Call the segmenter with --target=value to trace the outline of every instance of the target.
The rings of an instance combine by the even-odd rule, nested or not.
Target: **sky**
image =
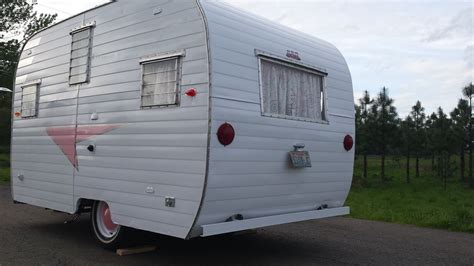
[[[224,2],[289,27],[330,42],[337,46],[345,57],[350,68],[353,81],[355,102],[366,89],[374,97],[384,85],[388,88],[401,117],[406,116],[418,99],[421,101],[428,113],[435,111],[440,106],[447,112],[451,111],[462,96],[461,89],[474,80],[474,39],[473,35],[474,13],[474,1],[450,0],[441,1],[433,0],[379,0],[337,0],[333,1],[301,0],[215,0]],[[78,1],[54,0],[38,0],[37,10],[41,12],[58,13],[59,19],[64,19],[71,15],[108,1],[106,0],[82,0]]]

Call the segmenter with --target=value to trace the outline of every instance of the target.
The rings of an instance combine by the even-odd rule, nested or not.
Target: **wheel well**
[[[95,200],[89,199],[80,198],[78,201],[76,207],[77,205],[76,213],[78,214],[83,213],[87,213],[91,212],[93,203],[95,202]]]

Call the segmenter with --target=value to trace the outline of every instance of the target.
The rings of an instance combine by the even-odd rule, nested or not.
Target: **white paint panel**
[[[210,176],[208,180],[210,184],[207,188],[209,189],[216,188],[228,188],[252,186],[268,186],[277,185],[294,184],[315,183],[338,182],[345,182],[348,173],[340,170],[336,171],[329,169],[325,169],[325,170],[301,173],[288,178],[286,173],[255,174],[251,175],[243,174],[229,174],[219,175],[215,174]]]
[[[148,187],[153,187],[155,191],[151,196],[163,198],[161,200],[156,202],[157,206],[162,208],[160,209],[170,210],[163,205],[164,199],[170,191],[174,191],[175,197],[180,203],[183,201],[192,201],[198,203],[201,197],[202,192],[202,188],[195,188],[179,186],[166,185],[158,183],[148,182],[139,182],[135,180],[131,181],[119,180],[114,180],[101,178],[97,178],[82,176],[80,174],[76,176],[78,181],[74,184],[77,187],[106,190],[130,194],[143,195],[147,188]],[[195,210],[192,210],[188,213],[193,214]]]
[[[134,169],[122,169],[98,167],[81,166],[81,175],[83,176],[117,180],[132,180],[142,182],[159,183],[169,185],[179,185],[185,187],[193,187],[195,188],[202,187],[202,175],[200,174],[174,173],[161,171],[132,170]]]
[[[345,60],[334,46],[324,41],[297,33],[293,31],[219,3],[203,1],[202,3],[209,25],[212,79],[211,134],[209,168],[205,198],[197,225],[221,223],[232,215],[241,214],[247,219],[288,213],[312,211],[324,204],[333,207],[339,207],[343,205],[351,184],[354,154],[344,150],[342,143],[346,134],[355,134],[354,121],[349,118],[336,117],[329,115],[329,123],[317,123],[267,117],[263,117],[261,113],[258,58],[255,54],[256,49],[285,59],[287,50],[299,52],[301,59],[300,63],[324,69],[328,72],[326,87],[328,112],[350,117],[354,114],[351,78]],[[288,152],[294,150],[293,145],[303,142],[312,159],[312,168],[295,169],[291,165]],[[226,122],[234,127],[236,134],[233,143],[225,147],[220,144],[215,136],[220,125]],[[215,233],[239,230],[241,228],[223,225],[226,229],[219,228]],[[264,218],[262,223],[248,228],[272,224]]]

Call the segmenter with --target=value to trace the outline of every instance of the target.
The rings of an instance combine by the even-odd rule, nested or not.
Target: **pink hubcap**
[[[110,210],[108,205],[105,205],[103,211],[102,215],[103,217],[103,222],[106,228],[111,231],[115,231],[118,225],[113,222],[111,218],[111,215]]]

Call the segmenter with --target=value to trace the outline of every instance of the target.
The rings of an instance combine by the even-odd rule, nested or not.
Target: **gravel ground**
[[[101,249],[95,242],[89,224],[89,215],[85,214],[77,222],[70,224],[62,223],[70,216],[25,205],[14,205],[11,201],[9,187],[0,186],[0,265],[81,265],[104,264],[143,265],[154,264],[165,265],[169,264],[216,265],[241,264],[276,265],[295,265],[312,264],[335,265],[345,264],[406,265],[474,265],[474,234],[459,233],[428,229],[411,226],[344,218],[335,218],[270,227],[245,234],[228,235],[187,241],[150,234],[146,234],[141,237],[142,241],[157,243],[157,251],[145,254],[121,257],[112,252]]]

